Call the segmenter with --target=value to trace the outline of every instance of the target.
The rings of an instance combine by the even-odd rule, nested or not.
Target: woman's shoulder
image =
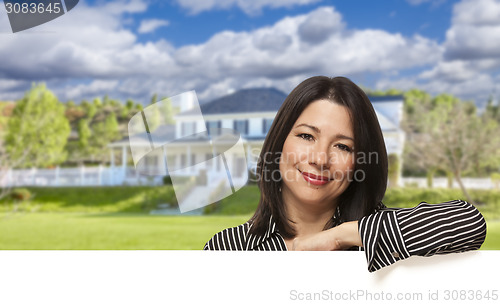
[[[247,237],[248,231],[250,227],[250,223],[246,222],[238,226],[225,229],[215,234],[205,245],[203,249],[206,250],[246,250]]]

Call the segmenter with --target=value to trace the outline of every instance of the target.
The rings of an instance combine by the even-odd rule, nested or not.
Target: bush
[[[10,195],[13,200],[18,201],[25,201],[30,199],[32,195],[30,191],[28,189],[24,188],[17,188],[13,190],[12,191]]]
[[[399,156],[396,154],[389,154],[388,157],[388,164],[389,162],[388,171],[388,177],[389,181],[388,186],[391,187],[397,187],[399,182],[400,170],[400,165]]]
[[[491,175],[491,179],[493,184],[496,189],[499,189],[500,187],[500,173],[492,173]]]
[[[164,176],[162,180],[163,180],[163,185],[172,185],[172,180],[171,176],[167,175],[168,176]]]

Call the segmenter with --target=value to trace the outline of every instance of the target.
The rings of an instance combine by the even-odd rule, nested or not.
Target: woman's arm
[[[365,217],[358,222],[348,222],[322,232],[310,236],[295,238],[292,250],[338,250],[345,249],[355,246],[363,246],[368,263],[368,270],[372,272],[414,255],[426,256],[479,249],[484,241],[486,234],[486,224],[483,217],[475,207],[464,201],[457,200],[434,205],[422,203],[413,208],[387,208]]]
[[[413,255],[426,256],[431,256],[435,254],[441,254],[466,251],[479,249],[484,241],[486,234],[486,223],[480,212],[474,206],[464,201],[457,200],[434,205],[422,203],[413,208],[392,209],[388,208],[363,218],[359,222],[359,230],[368,263],[368,270],[372,272]]]
[[[356,246],[362,246],[362,241],[358,229],[358,221],[353,221],[351,222],[347,222],[333,228],[314,234],[302,237],[297,237],[293,240],[293,244],[291,250],[302,250],[306,251],[319,250],[338,250],[347,249]]]

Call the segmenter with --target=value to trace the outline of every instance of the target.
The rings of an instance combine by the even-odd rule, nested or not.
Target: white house
[[[284,93],[272,88],[259,88],[255,89],[244,89],[201,105],[200,108],[186,108],[174,117],[175,125],[166,126],[162,129],[156,129],[154,136],[175,139],[169,143],[167,150],[155,149],[156,153],[150,153],[144,158],[141,169],[151,175],[166,175],[168,171],[182,169],[185,175],[196,175],[200,169],[205,170],[208,178],[212,179],[225,174],[229,166],[238,173],[232,178],[242,177],[244,171],[255,167],[261,148],[268,131],[279,108],[286,97]],[[405,135],[400,127],[403,111],[403,96],[369,96],[378,118],[384,137],[388,154],[398,155],[400,160],[403,152]],[[219,144],[217,149],[207,144],[207,133],[214,137],[220,136],[221,129],[230,129],[238,131],[244,142],[245,154],[239,153],[225,154],[224,160],[214,157],[227,150],[234,142],[229,141],[226,146]],[[144,136],[143,140],[131,143],[126,139],[110,144],[111,150],[118,149],[123,150],[122,157],[126,158],[126,146],[131,145],[143,145],[147,151],[153,150],[154,144],[149,142]]]

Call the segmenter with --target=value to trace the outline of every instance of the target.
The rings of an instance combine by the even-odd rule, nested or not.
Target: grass
[[[152,216],[141,214],[124,214],[118,215],[96,214],[60,213],[20,213],[12,214],[0,213],[0,249],[123,249],[170,249],[199,250],[217,232],[225,228],[236,226],[247,221],[250,215],[228,216]],[[482,248],[488,250],[500,250],[500,221],[489,221],[487,238]]]
[[[247,186],[217,204],[210,216],[149,216],[149,211],[158,205],[168,203],[176,206],[176,200],[171,186],[151,187],[133,187],[84,187],[62,188],[28,188],[33,195],[31,199],[18,204],[8,199],[0,200],[0,249],[201,249],[207,240],[217,232],[225,228],[236,226],[248,220],[257,206],[260,192],[256,186]],[[389,207],[412,207],[423,201],[434,203],[462,197],[459,190],[437,189],[424,190],[411,188],[389,189],[384,200]],[[473,196],[483,203],[477,206],[488,221],[488,233],[486,241],[482,248],[500,250],[500,191],[471,191]]]
[[[225,228],[239,225],[247,220],[249,216],[152,216],[141,214],[126,214],[118,215],[63,213],[20,213],[12,214],[0,213],[0,249],[202,249],[205,243],[217,232]]]
[[[28,212],[75,212],[98,213],[102,212],[115,213],[147,213],[159,204],[171,204],[177,206],[177,201],[172,186],[162,186],[158,187],[142,186],[122,186],[118,187],[62,187],[58,188],[54,187],[47,188],[41,187],[27,187],[32,195],[32,199],[17,204],[8,198],[4,198],[0,203],[0,212],[7,212],[15,209]]]
[[[500,221],[487,221],[487,234],[486,239],[481,248],[483,250],[500,250]]]

